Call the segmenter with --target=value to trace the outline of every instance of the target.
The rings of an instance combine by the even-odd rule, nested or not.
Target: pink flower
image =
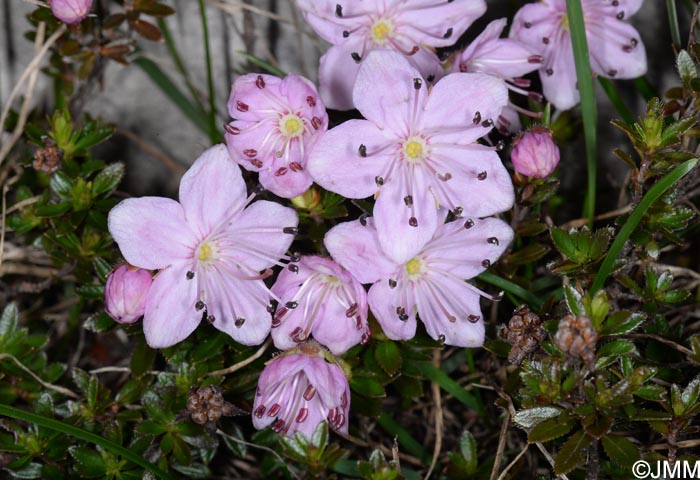
[[[506,81],[506,86],[512,91],[541,101],[542,97],[538,92],[528,92],[531,82],[522,76],[539,69],[544,59],[537,51],[517,40],[506,38],[500,38],[501,33],[506,26],[508,19],[502,18],[491,22],[478,37],[471,42],[465,50],[457,54],[452,65],[452,72],[473,72],[493,75]],[[519,126],[519,120],[516,125],[509,119],[510,115],[501,114],[498,118],[497,124],[501,130],[510,131],[517,130]],[[507,108],[521,109],[512,105]],[[522,112],[531,115],[529,111]]]
[[[280,298],[280,307],[274,317],[272,325],[272,337],[277,348],[282,349],[289,349],[306,340],[312,334],[315,340],[327,347],[336,355],[341,354],[361,342],[368,340],[370,335],[367,319],[368,306],[366,293],[361,284],[344,269],[330,259],[314,256],[303,256],[297,264],[296,274],[289,270],[282,271],[271,290]]]
[[[488,132],[508,100],[504,82],[490,75],[465,73],[449,74],[429,90],[418,72],[403,56],[391,51],[375,51],[368,54],[358,74],[354,92],[355,104],[367,120],[350,120],[332,129],[318,141],[309,158],[309,171],[316,182],[324,188],[350,198],[364,198],[379,192],[374,209],[380,244],[390,258],[399,263],[407,262],[432,237],[438,222],[438,205],[476,217],[488,216],[509,209],[515,198],[510,177],[494,148],[478,144],[477,140]]]
[[[271,296],[263,280],[273,273],[269,268],[279,263],[292,242],[298,221],[294,210],[269,201],[258,201],[247,206],[253,196],[247,198],[245,185],[239,168],[232,162],[224,145],[217,145],[204,152],[182,178],[179,191],[180,203],[167,198],[149,197],[126,199],[111,210],[108,220],[109,231],[117,243],[125,259],[132,265],[151,270],[159,269],[148,294],[143,324],[147,343],[154,348],[168,347],[186,338],[204,318],[239,342],[248,345],[260,344],[270,332],[271,316],[268,310]]]
[[[431,0],[297,0],[297,4],[311,26],[321,37],[333,45],[320,60],[319,77],[321,95],[329,108],[347,110],[354,107],[352,92],[359,65],[370,51],[378,49],[387,49],[399,52],[407,57],[411,63],[424,77],[429,79],[441,76],[442,70],[434,48],[452,45],[475,20],[486,12],[485,0],[461,0],[457,1]]]
[[[517,172],[523,175],[536,178],[545,178],[551,175],[559,164],[560,154],[558,146],[553,142],[551,130],[541,126],[532,128],[526,132],[513,143],[513,148],[511,152],[511,159],[514,167]]]
[[[152,277],[149,271],[124,264],[119,266],[109,275],[105,287],[105,310],[114,320],[120,323],[132,323],[139,319],[144,314],[147,295],[152,282]]]
[[[297,352],[284,353],[273,359],[263,370],[259,378],[257,390],[254,402],[252,420],[256,429],[263,429],[271,425],[274,431],[290,436],[298,431],[310,439],[316,427],[326,419],[330,426],[339,432],[347,434],[350,399],[350,391],[347,378],[339,366],[325,361],[321,348],[311,342],[299,346]]]
[[[50,0],[50,7],[53,15],[61,21],[67,24],[73,24],[81,21],[91,12],[93,0]]]
[[[565,0],[549,0],[525,5],[519,10],[514,18],[510,36],[525,43],[540,52],[546,58],[540,72],[545,97],[559,109],[564,110],[574,107],[579,101],[575,66]],[[638,11],[644,0],[581,0],[590,58],[591,69],[594,73],[607,78],[637,78],[647,71],[646,51],[636,29],[623,21]]]
[[[305,78],[290,73],[283,79],[270,75],[248,74],[240,77],[233,84],[228,104],[229,115],[236,119],[226,126],[226,141],[232,158],[247,170],[258,172],[260,183],[276,195],[286,198],[291,198],[302,194],[311,186],[312,180],[306,170],[307,154],[312,145],[327,129],[328,119],[324,104],[320,99],[314,85]]]
[[[338,224],[328,232],[324,241],[328,250],[336,261],[346,268],[362,283],[373,283],[368,295],[369,307],[389,339],[404,340],[412,338],[416,331],[416,314],[420,316],[428,334],[433,338],[451,345],[473,347],[482,345],[484,338],[484,326],[479,300],[483,293],[465,281],[480,274],[499,258],[513,238],[513,232],[505,222],[495,218],[458,220],[438,226],[432,239],[412,258],[405,262],[396,262],[382,252],[373,218]]]

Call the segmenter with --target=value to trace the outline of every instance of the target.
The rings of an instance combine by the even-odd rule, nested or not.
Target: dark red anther
[[[358,309],[359,308],[357,303],[353,303],[346,311],[345,313],[348,318],[352,317],[357,313]]]
[[[276,171],[274,175],[277,176],[282,176],[286,174],[288,169],[285,167],[281,167]]]
[[[468,314],[468,321],[472,323],[475,323],[479,321],[481,316],[477,315],[470,314],[469,316]]]
[[[303,166],[297,162],[290,162],[289,167],[293,172],[300,172],[304,170]]]
[[[249,161],[257,168],[261,168],[263,167],[263,163],[260,159],[254,158]]]
[[[544,62],[544,57],[540,55],[532,55],[528,57],[528,63],[533,64],[540,64]]]
[[[315,116],[312,119],[311,123],[314,128],[314,129],[318,130],[321,127],[322,123],[321,119]]]
[[[414,55],[415,54],[419,51],[419,46],[415,45],[414,45],[410,51],[409,51],[407,55],[410,56]]]
[[[362,323],[362,319],[359,315],[355,317],[356,324],[356,328],[357,330],[361,330],[363,326]]]
[[[468,71],[467,64],[465,63],[460,63],[459,66],[459,70],[461,73],[465,73]]]
[[[348,406],[348,401],[347,392],[343,392],[342,396],[341,397],[341,404],[342,408],[347,408]]]
[[[240,134],[240,129],[229,124],[224,124],[224,128],[226,132],[232,135],[236,135]]]
[[[281,408],[280,404],[276,403],[269,409],[268,416],[273,417],[277,415],[281,409]]]
[[[256,86],[260,89],[264,89],[266,85],[263,77],[261,76],[263,75],[258,75],[258,76],[255,83],[256,83]]]
[[[252,158],[257,156],[257,150],[253,149],[247,149],[243,150],[244,155],[245,155]]]
[[[316,106],[316,102],[313,96],[307,96],[306,99],[307,104],[312,108]]]
[[[266,407],[263,405],[261,405],[255,409],[254,414],[256,417],[261,418],[262,418],[266,410]]]
[[[313,385],[309,385],[306,389],[303,394],[303,398],[307,401],[311,401],[315,395],[316,391],[315,387]]]
[[[249,106],[243,102],[239,101],[237,101],[236,106],[237,110],[242,112],[246,112],[249,110]]]
[[[285,424],[284,420],[278,419],[273,423],[272,427],[271,427],[274,432],[278,433],[284,429],[285,428]]]
[[[303,423],[306,419],[308,416],[308,409],[304,407],[300,409],[298,414],[296,418],[296,422],[299,423]]]

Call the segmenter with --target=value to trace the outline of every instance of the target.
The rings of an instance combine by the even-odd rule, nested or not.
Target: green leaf
[[[505,291],[526,302],[533,310],[538,311],[542,309],[544,302],[527,290],[516,284],[508,280],[499,277],[489,272],[484,272],[478,276],[477,279],[500,288]]]
[[[70,194],[72,186],[72,179],[68,175],[61,171],[57,171],[51,178],[50,183],[50,187],[62,200],[66,200],[70,199]]]
[[[452,395],[458,400],[471,409],[476,411],[482,415],[484,412],[484,408],[480,400],[469,392],[465,390],[463,386],[456,382],[443,371],[428,363],[416,362],[415,366],[425,377],[439,385],[444,390]]]
[[[632,313],[625,310],[621,310],[609,315],[604,323],[600,332],[601,336],[620,335],[630,332],[643,323],[646,319],[644,315],[640,313]]]
[[[10,303],[5,308],[0,319],[0,342],[4,343],[10,336],[16,332],[19,319],[19,313],[17,307],[14,303]]]
[[[134,376],[139,377],[143,375],[151,369],[155,360],[157,352],[156,350],[150,348],[145,341],[145,337],[141,336],[132,354],[130,367]]]
[[[508,263],[514,265],[524,265],[533,263],[545,256],[550,250],[550,246],[537,243],[535,244],[529,245],[511,254],[508,258]]]
[[[688,90],[692,89],[691,84],[692,80],[698,77],[697,66],[686,50],[681,50],[678,55],[676,61],[677,66],[680,77],[683,84]]]
[[[40,205],[35,208],[34,213],[39,217],[52,217],[59,216],[66,213],[71,210],[72,204],[69,202],[58,202],[60,203],[55,203],[43,205]]]
[[[570,437],[562,446],[558,452],[555,459],[555,474],[560,475],[568,473],[583,461],[585,457],[585,450],[591,442],[592,439],[582,430],[579,430]]]
[[[328,443],[328,436],[329,432],[328,427],[328,422],[322,421],[315,429],[312,435],[311,442],[313,446],[317,448],[322,449],[326,447]]]
[[[478,465],[478,458],[477,454],[476,441],[472,434],[466,430],[462,434],[460,440],[460,450],[465,462],[463,465],[467,475],[472,475],[476,472]]]
[[[616,236],[595,277],[590,289],[590,293],[593,294],[601,289],[610,274],[617,259],[625,243],[637,226],[651,205],[676,183],[693,170],[697,163],[698,159],[691,159],[676,167],[668,174],[651,187],[631,214]]]
[[[569,284],[564,285],[564,296],[568,307],[570,312],[574,315],[579,316],[586,314],[585,309],[583,302],[583,297],[579,290],[571,283],[567,283]]]
[[[243,51],[237,51],[236,53],[250,62],[250,63],[262,68],[272,74],[283,78],[286,74],[285,72],[265,61],[247,52]]]
[[[431,462],[431,455],[423,448],[422,444],[415,439],[412,435],[390,416],[384,413],[377,419],[377,423],[389,434],[397,437],[398,443],[410,453],[423,461],[427,465]]]
[[[557,249],[560,253],[564,255],[568,258],[573,258],[576,254],[577,246],[570,234],[564,230],[557,227],[553,227],[550,232],[551,237]]]
[[[610,460],[623,467],[628,467],[632,465],[640,459],[640,454],[637,446],[622,436],[616,435],[610,435],[602,437],[602,444],[605,451]]]
[[[92,190],[95,195],[101,195],[111,193],[118,185],[121,181],[123,177],[125,169],[124,164],[120,162],[117,162],[109,165],[98,174],[93,181]]]
[[[166,427],[159,423],[152,421],[147,420],[139,423],[140,424],[136,427],[136,431],[143,434],[152,435],[160,435],[166,431]]]
[[[401,367],[402,363],[402,358],[400,350],[396,342],[390,340],[381,342],[376,345],[374,354],[377,362],[380,366],[388,375],[393,376],[396,374]]]
[[[76,293],[84,298],[98,300],[102,300],[104,297],[104,285],[81,285],[76,288]]]
[[[513,418],[513,421],[519,426],[526,429],[529,429],[550,418],[558,417],[562,412],[561,408],[550,406],[546,406],[544,407],[537,407],[518,411]]]
[[[70,455],[76,460],[75,468],[82,477],[93,478],[104,476],[106,472],[106,467],[102,456],[94,450],[86,447],[78,446],[73,446],[68,449]]]
[[[615,340],[605,344],[599,349],[597,355],[599,359],[606,356],[613,356],[626,355],[635,351],[636,349],[635,345],[631,342],[627,340]]]
[[[385,397],[386,395],[384,388],[380,382],[373,378],[366,376],[353,375],[349,382],[351,388],[353,392],[366,397],[377,398]]]
[[[563,414],[557,417],[545,420],[531,429],[528,435],[528,441],[532,443],[537,442],[546,442],[560,437],[570,432],[576,424],[576,420],[567,414]]]

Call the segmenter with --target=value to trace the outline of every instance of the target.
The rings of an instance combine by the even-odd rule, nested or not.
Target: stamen
[[[438,342],[441,344],[439,345],[444,345],[446,340],[446,338],[444,334],[440,334],[438,337]]]
[[[298,172],[296,173],[303,171],[304,169],[301,164],[300,164],[297,162],[292,162],[289,164],[289,168],[294,172]]]
[[[486,119],[481,123],[482,127],[487,128],[492,127],[493,125],[493,120],[491,119]]]
[[[363,213],[359,218],[359,220],[362,226],[367,226],[367,218],[369,218],[369,216],[367,213]]]
[[[451,26],[445,33],[442,37],[446,39],[451,37],[453,33],[453,29]]]
[[[612,69],[608,71],[608,75],[611,77],[614,77],[618,72],[617,70],[613,69]]]
[[[342,19],[343,13],[343,9],[342,5],[338,4],[336,4],[335,13],[337,17],[341,17]]]
[[[481,123],[481,113],[478,111],[476,111],[473,118],[473,122],[475,125]]]
[[[307,96],[306,99],[307,104],[312,108],[316,106],[316,102],[313,96]]]
[[[294,301],[290,301],[285,304],[285,307],[289,309],[294,309],[298,307],[298,302]]]
[[[263,75],[258,75],[258,76],[255,83],[256,83],[256,86],[260,89],[264,89],[266,85],[263,77],[261,76]]]
[[[523,26],[528,29],[532,27],[532,23],[525,21],[527,22],[524,22]]]
[[[284,428],[286,424],[285,424],[284,420],[278,419],[271,427],[273,431],[277,433],[281,432]]]
[[[211,324],[213,324],[214,323],[216,319],[214,315],[210,315],[205,319]]]
[[[421,88],[423,81],[421,78],[414,78],[413,81],[414,88],[415,90],[419,90]]]
[[[240,134],[240,129],[229,124],[224,124],[224,130],[228,133],[232,135],[236,135]]]
[[[296,274],[300,271],[299,270],[298,266],[291,264],[286,267],[291,271]]]
[[[389,279],[388,282],[390,288],[393,289],[397,286],[397,281],[393,279]]]
[[[357,63],[359,64],[361,61],[361,57],[359,53],[357,52],[352,52],[351,55],[352,59]]]
[[[617,19],[622,20],[623,20],[624,16],[624,11],[620,11],[616,16]]]
[[[235,320],[234,325],[238,328],[242,327],[245,322],[245,318],[240,317]]]
[[[528,63],[533,64],[540,64],[544,62],[544,57],[540,55],[532,55],[528,57]],[[548,40],[547,42],[544,43],[548,43]]]
[[[548,76],[552,76],[553,74],[554,73],[552,68],[547,68],[545,71],[546,75]]]
[[[467,219],[464,224],[464,228],[467,229],[469,229],[473,227],[474,225],[474,221],[471,219]]]
[[[469,316],[468,314],[467,320],[472,323],[475,323],[479,321],[481,316],[477,315],[470,314]]]
[[[435,75],[431,74],[427,76],[426,79],[429,83],[432,83],[434,81],[435,77]]]
[[[491,263],[489,259],[484,259],[481,263],[484,268],[489,268],[491,265]]]
[[[496,151],[501,151],[505,148],[505,144],[504,140],[499,140],[496,145],[496,147],[495,145]]]
[[[283,229],[283,233],[288,234],[294,235],[298,234],[298,228],[296,227],[284,227]]]
[[[375,182],[377,186],[381,187],[384,183],[384,179],[380,176],[376,176],[375,178]]]
[[[454,208],[453,211],[454,216],[459,218],[462,215],[463,211],[463,207],[459,206],[458,206]]]
[[[515,78],[510,80],[510,82],[514,85],[518,87],[525,88],[530,88],[532,82],[528,79],[522,78]]]
[[[290,261],[293,262],[299,262],[301,259],[301,254],[298,252],[294,252],[290,254]]]
[[[252,158],[252,157],[256,157],[258,152],[254,149],[246,149],[244,150],[243,151],[244,155],[245,155]]]
[[[485,180],[487,177],[487,173],[486,171],[482,171],[477,175],[477,179],[481,181]]]
[[[359,307],[357,303],[353,303],[346,311],[345,313],[348,318],[352,317],[356,314],[359,309]]]
[[[191,271],[187,271],[186,276],[187,279],[190,280],[194,278],[195,274],[195,272]]]
[[[358,149],[358,152],[360,156],[364,158],[365,157],[367,156],[367,147],[363,144],[361,144]]]
[[[408,195],[404,197],[404,202],[407,207],[411,207],[413,204],[413,199],[411,195]]]
[[[418,225],[418,221],[417,218],[413,216],[414,217],[410,217],[408,222],[410,226],[415,227],[419,226]]]
[[[203,301],[200,300],[195,303],[195,307],[196,311],[200,311],[205,308],[205,305]]]
[[[499,245],[499,239],[498,241],[497,237],[489,237],[487,240],[488,243],[494,245]]]
[[[255,409],[254,414],[256,417],[261,418],[262,418],[266,410],[266,407],[263,405],[261,405]]]
[[[281,167],[273,174],[278,177],[281,176],[282,176],[286,174],[288,169],[285,167]]]
[[[312,126],[317,130],[321,127],[322,123],[321,119],[315,116],[314,116],[311,121]]]
[[[242,112],[246,112],[249,110],[249,106],[246,104],[240,101],[237,101],[236,106],[238,111]]]
[[[407,315],[406,310],[404,307],[397,307],[396,312],[398,316],[399,320],[404,321],[404,322],[408,320],[409,316]]]
[[[350,32],[346,30],[342,32],[342,36],[345,38],[348,38],[350,34]]]
[[[316,389],[313,385],[309,385],[306,389],[303,394],[303,398],[307,401],[311,401],[316,393]]]
[[[299,410],[299,412],[296,418],[296,422],[299,423],[303,423],[306,419],[308,416],[308,409],[303,407]]]

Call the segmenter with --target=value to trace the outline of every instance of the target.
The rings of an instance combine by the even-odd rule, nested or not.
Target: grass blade
[[[597,114],[587,41],[582,9],[581,0],[567,0],[566,2],[577,76],[579,93],[580,93],[583,122],[587,169],[588,173],[588,187],[584,202],[583,217],[587,218],[592,226],[595,213],[596,194],[597,156],[596,120]]]
[[[640,77],[634,80],[634,85],[638,92],[642,95],[646,102],[650,101],[653,98],[660,98],[658,93],[653,86],[646,77]]]
[[[420,371],[423,376],[439,385],[442,389],[453,396],[466,406],[482,414],[484,413],[484,408],[481,402],[475,396],[470,393],[461,385],[448,376],[447,374],[430,363],[417,362],[413,365]]]
[[[205,57],[207,80],[209,103],[209,126],[211,139],[216,142],[218,137],[220,136],[217,131],[216,120],[217,111],[216,108],[216,101],[210,50],[210,39],[205,5],[203,0],[199,0],[199,7],[202,26],[205,51]]]
[[[678,19],[676,5],[676,0],[666,0],[667,11],[672,41],[676,49],[680,49],[682,44],[681,43],[681,38]]]
[[[413,436],[389,415],[382,413],[376,422],[388,433],[393,436],[396,436],[399,444],[408,452],[417,457],[427,465],[431,462],[431,456]]]
[[[538,311],[543,307],[543,302],[533,294],[519,285],[488,272],[484,272],[476,278],[480,280],[497,287],[509,293],[523,301]]]
[[[598,79],[600,84],[614,107],[625,123],[631,126],[634,124],[634,116],[621,99],[613,83],[608,78],[599,77]]]
[[[102,447],[114,454],[118,455],[131,462],[142,467],[150,472],[159,479],[174,480],[172,476],[133,452],[115,443],[100,436],[77,427],[57,420],[39,415],[13,407],[5,405],[0,405],[0,414],[12,418],[32,423],[48,429],[56,431]]]
[[[686,175],[696,166],[698,159],[691,159],[679,165],[650,188],[628,218],[620,230],[612,244],[592,284],[590,291],[591,297],[601,288],[612,270],[615,261],[618,257],[625,243],[637,226],[651,205],[665,193],[670,188],[682,178]]]
[[[255,56],[243,51],[238,51],[237,53],[248,60],[250,63],[262,68],[272,74],[277,76],[282,77],[286,76],[286,73],[280,69],[261,59]]]
[[[205,113],[196,107],[180,90],[177,86],[161,69],[155,62],[145,57],[139,57],[132,62],[140,67],[159,88],[181,111],[197,128],[207,135],[210,135],[209,121]]]

